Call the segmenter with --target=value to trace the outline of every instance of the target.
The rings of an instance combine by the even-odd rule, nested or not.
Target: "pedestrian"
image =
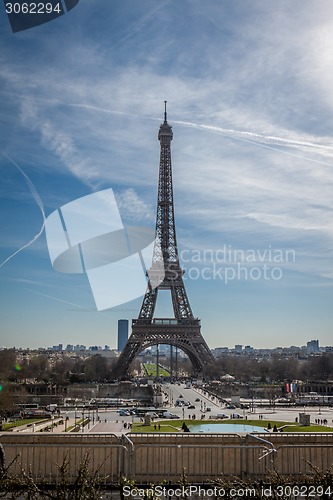
[[[0,444],[0,469],[3,469],[4,468],[5,460],[5,454],[4,449],[2,444]]]

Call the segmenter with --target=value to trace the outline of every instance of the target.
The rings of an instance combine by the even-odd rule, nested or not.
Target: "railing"
[[[211,434],[193,433],[165,434],[155,433],[122,435],[85,433],[61,434],[23,434],[3,433],[0,438],[5,454],[5,465],[9,467],[9,474],[21,476],[29,470],[34,480],[46,480],[52,483],[59,481],[65,463],[67,477],[70,482],[75,480],[79,466],[84,462],[89,472],[95,475],[102,484],[118,484],[123,477],[141,483],[157,483],[164,480],[175,483],[180,480],[180,475],[184,472],[189,482],[203,483],[222,478],[247,478],[264,479],[271,471],[276,471],[280,474],[297,477],[306,474],[314,474],[315,469],[326,470],[331,469],[333,462],[333,435],[328,433],[280,434]]]
[[[177,326],[196,325],[200,324],[200,319],[196,318],[183,318],[179,319],[173,318],[156,318],[150,319],[144,318],[132,319],[132,325],[144,325],[167,326]]]

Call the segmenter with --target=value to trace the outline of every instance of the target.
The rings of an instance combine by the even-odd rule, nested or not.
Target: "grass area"
[[[249,425],[258,426],[262,427],[267,428],[268,422],[270,422],[272,429],[276,425],[278,429],[283,428],[283,432],[333,432],[333,428],[320,425],[301,426],[301,425],[291,422],[280,421],[258,420],[245,420],[247,421],[241,420],[232,421],[232,422],[241,423],[245,423]]]
[[[178,420],[172,419],[174,420],[166,420],[155,422],[150,425],[145,425],[142,423],[133,423],[132,426],[131,432],[146,433],[151,433],[156,432],[163,433],[176,432],[180,432],[183,420]],[[154,427],[156,423],[156,428]],[[160,425],[160,428],[157,427]]]
[[[89,423],[89,419],[87,418],[83,419],[82,417],[81,419],[77,419],[76,424],[67,427],[66,433],[67,432],[78,432],[82,430],[82,425],[84,426],[88,424]]]
[[[32,418],[33,419],[21,419],[8,423],[2,425],[2,430],[4,431],[8,431],[14,428],[21,426],[37,423],[44,422],[44,421],[49,419],[45,418],[40,418],[36,419]]]
[[[223,420],[201,420],[179,419],[177,420],[166,420],[155,422],[148,426],[141,423],[133,423],[132,432],[159,432],[163,433],[168,432],[182,432],[181,427],[184,421],[188,427],[195,426],[207,423],[212,424],[212,423],[225,424],[243,424],[256,426],[264,428],[267,428],[268,422],[270,422],[272,430],[275,424],[278,429],[283,428],[282,431],[287,432],[333,432],[333,428],[319,425],[301,426],[295,423],[281,421],[267,420],[263,421],[259,420],[229,419]],[[160,424],[160,429],[158,428],[158,424]],[[154,426],[156,422],[156,430]]]
[[[143,366],[145,370],[147,376],[151,377],[155,377],[157,376],[156,369],[156,364],[152,363],[145,363]],[[159,365],[159,370],[158,368],[159,374],[159,376],[168,377],[170,376],[170,373],[164,368]]]
[[[288,426],[282,430],[285,432],[302,432],[300,433],[307,432],[318,432],[331,433],[333,432],[333,428],[320,425],[301,426],[299,425],[286,425]]]

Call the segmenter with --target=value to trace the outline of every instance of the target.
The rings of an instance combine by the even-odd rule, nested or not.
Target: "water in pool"
[[[238,424],[232,423],[213,423],[211,424],[207,423],[205,424],[197,425],[193,426],[189,426],[190,432],[197,433],[195,432],[212,433],[237,433],[244,432],[248,433],[257,432],[261,432],[262,434],[266,430],[262,427],[244,424],[242,423]]]

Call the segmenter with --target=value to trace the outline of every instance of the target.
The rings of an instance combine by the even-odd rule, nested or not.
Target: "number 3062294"
[[[8,2],[6,5],[6,13],[11,14],[45,14],[58,13],[58,14],[62,13],[62,9],[60,3],[54,5],[48,2],[46,3],[38,2],[40,3],[27,3],[29,2],[19,3],[18,2],[12,3]]]

